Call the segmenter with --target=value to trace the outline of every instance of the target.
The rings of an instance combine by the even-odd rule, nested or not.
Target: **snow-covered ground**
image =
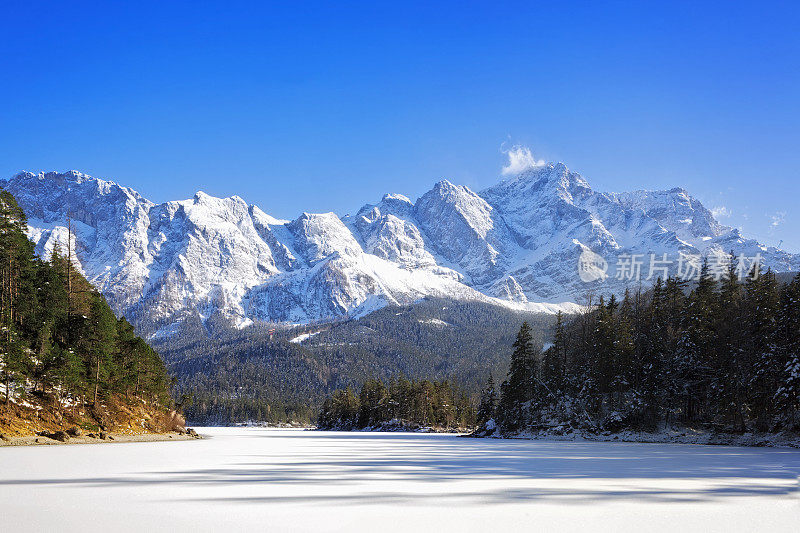
[[[305,333],[301,334],[289,340],[290,343],[295,343],[300,344],[312,337],[320,333],[320,331],[315,331],[317,332]]]
[[[162,531],[509,531],[797,531],[800,515],[800,450],[657,444],[471,439],[439,434],[354,433],[248,428],[200,428],[210,438],[199,441],[0,448],[0,527],[5,531]]]

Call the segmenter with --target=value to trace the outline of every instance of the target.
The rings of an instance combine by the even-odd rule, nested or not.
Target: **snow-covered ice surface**
[[[800,450],[657,444],[471,439],[439,434],[356,433],[247,428],[200,428],[210,438],[201,441],[32,447],[0,449],[0,515],[4,531],[142,530],[147,531],[524,531],[797,531],[800,514]]]

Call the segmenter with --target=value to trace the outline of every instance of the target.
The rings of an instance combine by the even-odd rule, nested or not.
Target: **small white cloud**
[[[711,212],[715,219],[730,218],[732,215],[732,211],[728,208],[724,206],[718,206],[711,209]]]
[[[785,220],[786,214],[786,212],[782,211],[780,211],[775,213],[775,214],[771,216],[772,221],[771,224],[772,227],[777,227],[783,224]]]
[[[502,168],[502,175],[515,175],[530,169],[546,165],[545,160],[536,160],[529,148],[521,145],[516,145],[508,150],[504,151],[508,158],[508,164]]]

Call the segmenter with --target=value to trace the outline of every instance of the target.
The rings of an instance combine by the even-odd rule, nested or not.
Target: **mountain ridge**
[[[414,202],[402,194],[385,194],[377,204],[366,204],[353,216],[340,217],[332,213],[304,213],[290,221],[275,218],[238,196],[220,199],[199,191],[190,199],[155,204],[130,188],[77,172],[21,172],[0,184],[14,194],[29,217],[29,235],[42,256],[67,245],[67,217],[73,223],[73,251],[83,273],[104,292],[116,311],[129,317],[146,332],[167,334],[189,316],[220,319],[242,328],[254,322],[304,323],[365,314],[386,304],[403,305],[425,297],[443,297],[492,303],[515,309],[549,312],[574,310],[585,292],[618,292],[631,283],[611,278],[586,284],[578,277],[577,264],[580,254],[589,249],[611,263],[627,253],[713,253],[762,254],[766,265],[778,271],[800,270],[800,255],[764,246],[719,223],[708,209],[683,189],[606,193],[594,191],[585,179],[559,162],[528,168],[479,192],[443,179]]]

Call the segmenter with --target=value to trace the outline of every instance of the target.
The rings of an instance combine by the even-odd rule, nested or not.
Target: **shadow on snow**
[[[667,502],[706,501],[739,496],[787,495],[798,490],[797,477],[800,473],[800,454],[797,450],[667,444],[576,442],[466,439],[448,435],[373,433],[298,432],[290,434],[254,435],[264,439],[266,449],[271,438],[299,439],[286,454],[233,455],[227,468],[176,470],[101,477],[0,480],[0,485],[66,485],[90,487],[110,487],[128,485],[174,485],[224,487],[242,484],[272,484],[321,486],[357,484],[369,481],[415,483],[407,492],[370,492],[336,495],[280,495],[183,499],[179,501],[229,502],[358,504],[408,502],[436,505],[477,502],[488,503],[553,500],[569,503],[626,499]],[[499,490],[452,492],[439,483],[457,481],[478,481],[483,480],[539,480],[587,480],[573,488],[536,487]],[[686,483],[674,488],[654,487],[651,480],[706,480],[701,484]],[[420,492],[418,482],[431,483]]]

